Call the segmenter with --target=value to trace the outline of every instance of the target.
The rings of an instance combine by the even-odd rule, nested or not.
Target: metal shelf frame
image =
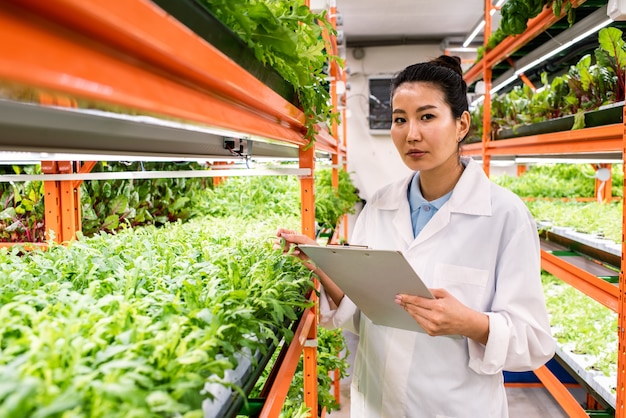
[[[0,23],[4,27],[0,44],[0,79],[79,97],[185,121],[191,121],[249,136],[253,135],[299,146],[309,144],[304,137],[304,113],[243,69],[229,58],[150,2],[114,0],[104,3],[92,1],[62,0],[52,3],[33,0],[2,1],[0,5]],[[326,130],[321,128],[315,140],[316,148],[333,153],[346,153]]]
[[[110,156],[167,157],[173,160],[177,158],[233,159],[233,154],[224,145],[224,140],[235,136],[246,140],[245,136],[241,133],[143,116],[126,116],[113,113],[77,109],[41,106],[32,104],[0,100],[0,125],[2,132],[0,136],[2,151],[27,151],[74,154],[97,154]],[[250,156],[298,159],[298,145],[281,143],[275,140],[253,139],[249,137]]]
[[[303,112],[204,39],[149,0],[59,0],[52,2],[33,0],[0,0],[0,82],[33,88],[42,92],[48,104],[75,105],[77,99],[98,103],[169,121],[161,124],[125,120],[73,110],[0,101],[0,150],[61,152],[106,155],[171,156],[212,158],[232,156],[223,146],[223,136],[253,140],[253,153],[260,156],[298,158],[301,174],[302,232],[315,238],[314,170],[316,153],[323,152],[332,155],[334,167],[346,156],[345,129],[341,143],[335,123],[329,130],[319,125],[313,143],[306,137],[305,116]],[[305,404],[317,412],[317,316],[315,308],[305,313],[284,361],[279,366],[282,374],[277,384],[268,389],[261,417],[276,417],[283,404],[290,381],[301,353],[304,357]],[[46,220],[62,241],[70,240],[80,228],[80,207],[77,203],[79,180],[45,180]],[[86,174],[94,163],[44,161],[41,166],[44,174]],[[331,68],[331,96],[336,109],[338,103],[336,85],[342,74],[336,63]],[[336,38],[328,35],[325,40],[330,51],[337,51]],[[332,24],[336,24],[336,9],[331,7]],[[192,125],[197,128],[176,126],[177,122]]]
[[[507,59],[515,52],[564,16],[555,17],[551,9],[544,9],[537,17],[528,22],[528,30],[517,36],[509,37],[491,51],[486,52],[484,58],[465,73],[465,81],[470,84],[482,77],[485,83],[485,98],[482,142],[464,145],[462,151],[465,155],[480,156],[487,174],[492,157],[546,156],[578,156],[585,155],[590,158],[608,156],[623,161],[626,154],[626,123],[569,131],[499,140],[491,140],[489,134],[490,114],[491,67]],[[614,311],[618,313],[618,369],[615,417],[626,418],[626,278],[624,274],[626,267],[624,256],[626,249],[623,232],[622,237],[622,252],[618,286],[611,285],[569,262],[556,256],[549,251],[541,249],[542,268],[562,279]],[[588,416],[563,385],[545,366],[534,372],[538,378],[570,416]],[[485,0],[485,33],[491,33],[491,0]],[[584,0],[569,0],[574,9],[583,4]],[[626,226],[626,209],[621,224]]]

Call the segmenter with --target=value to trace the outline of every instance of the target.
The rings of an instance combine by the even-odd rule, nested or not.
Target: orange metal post
[[[492,70],[487,61],[483,59],[483,76],[485,92],[483,106],[483,124],[482,147],[482,154],[483,168],[488,177],[490,173],[490,155],[487,151],[488,142],[491,138],[491,93],[490,93],[492,82]],[[485,22],[484,33],[484,45],[486,50],[488,39],[491,32],[491,16],[490,12],[492,5],[490,0],[485,0],[484,7]]]
[[[604,409],[600,403],[590,394],[588,393],[586,397],[586,408],[589,410],[602,410]]]
[[[315,164],[315,147],[311,146],[306,149],[300,146],[299,154],[300,168],[307,168],[311,170],[311,175],[300,178],[301,186],[302,226],[302,232],[311,238],[316,239],[315,216],[314,174]],[[308,338],[303,350],[304,370],[304,397],[305,403],[316,416],[317,412],[318,398],[317,391],[317,315],[314,322],[309,329]],[[317,310],[318,299],[314,293],[311,299],[313,300]],[[316,287],[320,286],[316,281]]]
[[[304,397],[305,405],[310,408],[313,416],[317,416],[318,404],[317,366],[317,317],[309,330],[308,339],[303,349],[304,388]]]
[[[49,240],[54,236],[54,241],[60,242],[61,238],[60,234],[62,229],[61,216],[61,209],[60,186],[57,181],[44,181],[44,202],[45,214],[44,216],[46,228],[46,239]],[[41,168],[43,174],[58,174],[58,166],[56,161],[42,161]]]
[[[342,78],[344,83],[345,89],[344,93],[342,97],[342,103],[343,107],[341,111],[342,129],[342,138],[343,148],[347,150],[347,116],[346,112],[347,96],[347,74],[344,69],[342,72]],[[346,214],[343,218],[343,238],[347,241],[349,237],[348,220],[348,215]],[[347,154],[343,161],[343,169],[347,171],[348,170],[347,163]]]
[[[48,240],[54,235],[54,241],[59,242],[65,242],[73,240],[76,236],[76,232],[81,230],[80,196],[79,189],[80,182],[69,180],[63,180],[61,181],[44,181],[44,198],[46,233]],[[43,174],[69,174],[74,173],[74,163],[69,161],[42,161],[41,168]]]
[[[525,164],[518,164],[517,167],[517,176],[521,176],[522,175],[528,170],[528,166]]]
[[[301,192],[302,218],[302,233],[314,239],[316,238],[315,221],[315,206],[314,183],[314,171],[315,165],[314,156],[315,148],[312,146],[307,149],[304,147],[300,147],[299,154],[299,167],[312,170],[310,176],[303,176],[300,178]]]
[[[60,242],[66,242],[75,239],[77,230],[80,230],[80,206],[78,189],[73,187],[73,181],[64,180],[59,182],[60,200],[61,229],[60,232]],[[59,161],[58,168],[59,174],[70,174],[74,172],[73,166],[73,162],[69,161]]]
[[[341,387],[340,374],[339,369],[335,369],[334,371],[330,372],[332,376],[333,380],[333,392],[335,399],[338,404],[341,404]]]
[[[333,188],[337,190],[339,186],[339,175],[338,171],[339,157],[337,154],[333,154],[331,158],[333,167],[332,170],[332,175],[331,184]]]
[[[339,136],[339,128],[337,120],[331,120],[331,134],[337,141],[337,152],[332,154],[332,186],[338,193],[339,183],[339,151],[340,147]],[[337,82],[341,76],[341,72],[337,61],[331,61],[329,70],[330,80],[330,93],[333,112],[338,112],[338,107]],[[337,55],[337,42],[336,37],[332,36],[325,31],[325,39],[328,49],[333,55]],[[329,20],[333,29],[336,29],[336,15],[337,13],[335,1],[331,1],[329,9]],[[339,404],[340,400],[339,373],[335,370],[333,383],[335,398]],[[339,225],[335,225],[335,230],[333,236],[330,241],[337,240]],[[345,148],[345,129],[344,131],[344,150]],[[308,393],[305,386],[305,394]],[[344,115],[343,111],[339,114]],[[317,395],[317,386],[316,388],[316,397]],[[343,81],[345,84],[345,77]]]
[[[79,189],[80,181],[59,181],[57,182],[44,182],[44,189],[45,193],[44,202],[44,207],[46,208],[46,224],[48,232],[53,230],[56,240],[62,242],[68,241],[75,238],[77,231],[81,230],[80,197]],[[38,91],[39,103],[45,105],[67,107],[77,107],[77,103],[74,98],[43,91]],[[57,163],[45,164],[46,169],[49,174],[55,173],[66,174],[74,173],[73,163],[68,161],[62,161]],[[88,170],[89,172],[95,163],[88,163]],[[55,205],[53,209],[48,211],[48,204]],[[47,223],[48,219],[51,223]]]
[[[616,418],[625,418],[625,408],[626,400],[624,399],[626,387],[625,383],[626,377],[626,278],[625,274],[626,264],[626,233],[624,230],[626,223],[626,199],[622,198],[623,211],[622,226],[622,247],[621,266],[619,280],[619,299],[618,322],[618,342],[617,365],[617,382],[615,414]],[[626,157],[626,118],[622,126],[622,155]],[[626,106],[623,113],[626,115]],[[626,183],[623,191],[626,192]],[[624,166],[626,172],[626,163]]]
[[[329,70],[330,80],[330,93],[333,112],[337,112],[338,107],[337,86],[337,80],[339,79],[340,75],[339,67],[336,61],[331,61]],[[331,184],[334,189],[338,191],[339,183],[339,174],[338,169],[339,159],[339,155],[336,153],[332,155],[332,173]],[[327,34],[327,38],[326,42],[331,53],[337,55],[337,46],[336,37]],[[331,2],[329,13],[329,20],[332,27],[336,30],[336,15],[337,11],[334,2]],[[338,140],[339,136],[339,129],[337,120],[331,120],[331,133],[334,138]],[[339,149],[339,141],[336,142]],[[335,228],[339,227],[335,224]]]

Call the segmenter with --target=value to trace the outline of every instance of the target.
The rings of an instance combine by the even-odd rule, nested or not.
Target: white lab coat
[[[413,237],[407,191],[410,177],[383,188],[366,204],[356,223],[351,243],[378,249],[401,250],[419,275],[429,287],[444,288],[466,305],[489,316],[490,333],[486,346],[466,338],[432,337],[425,334],[375,325],[346,297],[335,308],[323,291],[320,304],[321,324],[326,327],[343,327],[360,334],[353,372],[351,394],[351,415],[356,418],[430,417],[435,418],[507,418],[508,411],[502,371],[524,371],[536,369],[553,357],[555,346],[551,333],[540,278],[540,253],[537,228],[525,205],[517,196],[489,181],[479,164],[464,158],[465,169],[448,202],[444,204],[417,237]]]

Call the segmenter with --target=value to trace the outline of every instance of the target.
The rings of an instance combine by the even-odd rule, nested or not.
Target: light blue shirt
[[[419,172],[416,172],[410,183],[408,191],[408,197],[411,213],[411,217],[414,236],[415,238],[444,203],[448,201],[452,193],[452,191],[441,197],[430,202],[424,198],[421,192],[419,184]]]

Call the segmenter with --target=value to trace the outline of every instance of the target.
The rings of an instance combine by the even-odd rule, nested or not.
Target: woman
[[[466,87],[458,58],[442,56],[429,62],[410,65],[392,80],[392,119],[391,136],[404,163],[414,172],[410,177],[384,187],[367,202],[356,223],[351,242],[377,249],[401,250],[436,298],[432,300],[404,294],[396,296],[395,302],[402,306],[427,333],[419,333],[372,324],[323,271],[315,270],[323,287],[320,300],[321,326],[349,328],[360,335],[355,361],[351,392],[351,414],[358,418],[436,417],[501,418],[509,416],[502,371],[524,371],[536,369],[553,357],[555,346],[550,330],[540,278],[540,254],[537,228],[525,205],[516,195],[490,182],[479,164],[460,156],[459,148],[470,127]],[[309,237],[279,228],[277,235],[284,239],[286,250],[293,245],[314,242]],[[306,259],[296,248],[294,254]],[[445,337],[456,334],[464,338]]]

